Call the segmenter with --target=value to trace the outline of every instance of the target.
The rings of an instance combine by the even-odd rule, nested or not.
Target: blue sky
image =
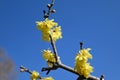
[[[119,78],[120,66],[119,62],[120,60],[119,56],[120,56],[119,52],[120,48],[119,46],[120,44],[120,35],[119,37],[120,31],[120,1],[118,0],[56,0],[55,3],[54,8],[55,8],[57,12],[56,13],[51,15],[50,19],[54,18],[56,22],[58,22],[62,29],[63,34],[63,38],[56,43],[57,48],[59,56],[60,56],[63,63],[71,67],[74,67],[74,63],[75,61],[74,59],[76,54],[79,50],[79,42],[82,41],[84,42],[84,48],[92,48],[91,53],[93,55],[93,59],[90,61],[94,68],[94,72],[91,74],[99,77],[102,73],[103,74],[105,75],[105,80],[118,80]],[[41,68],[47,66],[45,61],[43,60],[41,50],[51,48],[51,47],[50,43],[42,41],[41,38],[41,32],[37,30],[35,22],[43,20],[43,12],[42,14],[43,9],[46,9],[46,4],[52,2],[49,0],[0,0],[0,48],[4,48],[7,53],[8,57],[9,55],[15,63],[16,65],[16,69],[18,72],[18,80],[29,80],[30,75],[26,73],[19,73],[19,65],[23,65],[31,70],[35,70],[39,71],[42,76],[46,76],[44,72],[40,72]],[[51,71],[51,73],[47,76],[53,76],[55,80],[66,80],[71,79],[69,80],[74,80],[78,77],[77,76],[64,70],[60,69],[56,70],[58,71]]]

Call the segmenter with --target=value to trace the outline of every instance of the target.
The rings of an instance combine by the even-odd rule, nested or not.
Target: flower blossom
[[[43,78],[40,80],[55,80],[51,77],[45,77],[47,78]]]
[[[43,50],[43,58],[48,62],[48,66],[52,66],[52,61],[53,63],[56,62],[55,56],[54,53],[52,53],[49,49],[47,50]]]
[[[44,78],[40,77],[39,73],[35,71],[33,71],[31,75],[31,80],[39,80],[37,79],[46,80],[55,80],[51,77],[46,77]]]
[[[38,72],[34,71],[33,71],[31,75],[31,80],[37,80],[40,76]]]
[[[40,30],[42,33],[42,39],[46,41],[50,42],[50,35],[52,37],[53,41],[55,41],[61,38],[62,38],[62,36],[61,27],[57,25],[59,24],[53,21],[55,20],[51,19],[53,20],[49,20],[48,18],[46,19],[44,20],[46,21],[36,22],[38,30]]]
[[[92,49],[88,48],[87,49],[83,49],[79,51],[79,52],[76,56],[75,61],[76,59],[75,65],[75,69],[74,67],[75,71],[76,71],[81,75],[82,75],[86,78],[88,78],[91,72],[93,72],[93,67],[89,65],[91,64],[89,62],[88,64],[88,59],[92,59],[92,55],[88,52]]]

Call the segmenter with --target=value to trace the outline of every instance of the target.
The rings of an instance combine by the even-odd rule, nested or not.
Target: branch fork
[[[56,50],[55,42],[53,40],[51,35],[49,35],[51,41],[51,45],[53,49],[53,51],[55,55],[56,62],[55,63],[51,62],[53,65],[53,66],[45,68],[44,66],[41,71],[49,71],[45,74],[50,74],[48,73],[52,70],[55,70],[59,68],[61,68],[68,71],[73,73],[79,76],[77,80],[84,80],[85,79],[84,76],[83,76],[78,73],[72,68],[61,63],[61,61],[57,53],[57,48]],[[92,76],[90,75],[87,80],[100,80],[102,79],[94,76]],[[83,44],[84,43],[80,42],[80,49],[82,49]],[[103,79],[103,76],[102,77]]]

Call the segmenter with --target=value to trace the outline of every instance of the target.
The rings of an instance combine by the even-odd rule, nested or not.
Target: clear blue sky
[[[76,54],[79,50],[79,42],[82,41],[84,42],[84,48],[92,48],[91,53],[93,56],[93,60],[92,58],[91,63],[94,67],[94,72],[91,74],[99,77],[102,74],[106,75],[105,76],[105,80],[117,80],[119,79],[120,71],[120,62],[119,64],[120,58],[120,25],[120,1],[118,0],[56,0],[54,7],[57,11],[56,13],[51,15],[50,19],[54,18],[56,22],[58,22],[61,27],[62,25],[63,39],[57,41],[57,48],[59,56],[61,56],[61,59],[63,63],[71,67],[74,67],[74,59]],[[40,71],[42,67],[46,67],[47,66],[44,60],[40,51],[41,50],[50,48],[50,44],[41,40],[41,32],[36,29],[36,25],[35,22],[43,20],[43,15],[42,10],[46,8],[46,4],[52,2],[49,0],[0,0],[0,47],[6,49],[7,53],[14,61],[16,65],[17,72],[18,70],[19,72],[19,66],[22,65],[32,70],[36,70],[39,71],[42,76],[46,76],[45,73]],[[51,71],[51,73],[47,76],[53,76],[55,80],[74,80],[78,77],[77,76],[64,70],[60,69],[56,70],[58,71]],[[18,80],[29,80],[30,75],[26,73],[18,73]]]

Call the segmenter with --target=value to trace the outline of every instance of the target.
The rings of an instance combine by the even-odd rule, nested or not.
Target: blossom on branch
[[[47,78],[43,78],[40,80],[55,80],[51,77],[45,77]]]
[[[48,66],[52,66],[53,65],[51,64],[56,62],[55,55],[56,54],[53,54],[49,49],[47,50],[43,50],[43,58],[47,61],[48,65]]]
[[[37,80],[40,76],[38,72],[34,71],[33,71],[31,75],[31,80]]]
[[[89,62],[88,64],[88,59],[92,59],[92,55],[88,52],[92,49],[88,48],[87,49],[83,49],[79,51],[79,52],[76,56],[75,61],[76,59],[75,66],[75,71],[76,71],[81,75],[82,75],[86,78],[88,78],[91,72],[93,72],[93,67],[89,65],[91,64]]]
[[[50,35],[54,41],[58,40],[58,39],[62,38],[62,36],[61,27],[57,25],[59,24],[55,22],[54,23],[54,19],[50,20],[47,18],[46,17],[45,21],[36,22],[36,23],[38,30],[40,30],[42,33],[42,39],[46,41],[50,42]]]
[[[37,79],[46,80],[55,80],[51,77],[48,77],[42,78],[37,71],[33,71],[31,75],[31,80],[39,80]]]

